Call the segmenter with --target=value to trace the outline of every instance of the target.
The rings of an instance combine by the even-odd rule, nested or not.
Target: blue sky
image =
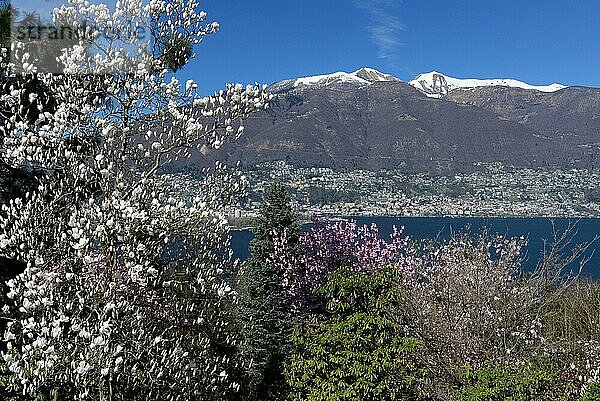
[[[220,89],[226,82],[269,83],[289,78],[343,71],[352,71],[364,66],[372,67],[408,81],[420,73],[435,70],[460,78],[514,78],[533,84],[557,83],[600,87],[600,1],[596,0],[281,0],[200,0],[201,8],[221,24],[221,31],[197,47],[197,57],[180,74],[183,79],[193,78],[198,81],[200,90],[207,93]],[[12,0],[23,3],[43,4],[42,0]]]
[[[559,83],[600,87],[600,0],[559,1],[555,0],[306,0],[299,1],[249,0],[203,0],[200,6],[221,23],[221,32],[209,38],[197,48],[197,58],[183,72],[182,76],[196,78],[204,91],[213,91],[229,81],[269,83],[287,78],[333,72],[338,70],[351,71],[367,65],[408,81],[420,73],[435,70],[461,78],[514,78],[534,84]]]

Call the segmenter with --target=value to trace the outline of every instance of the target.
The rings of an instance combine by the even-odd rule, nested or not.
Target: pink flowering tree
[[[402,235],[402,229],[394,228],[389,240],[381,238],[377,224],[359,226],[355,221],[331,221],[314,218],[312,228],[299,239],[300,255],[287,249],[285,233],[274,239],[275,251],[273,257],[274,262],[279,264],[285,272],[284,285],[292,309],[296,311],[308,311],[323,308],[323,301],[316,292],[317,288],[325,284],[330,274],[342,268],[352,272],[369,272],[391,266],[402,271],[409,269],[410,259],[406,252],[409,241],[408,237]]]
[[[285,234],[275,240],[275,260],[280,262],[285,273],[284,284],[290,305],[302,322],[295,331],[291,340],[292,350],[284,373],[290,389],[290,400],[322,399],[351,400],[358,396],[363,400],[400,399],[420,400],[423,371],[414,361],[414,353],[419,352],[420,344],[419,339],[405,337],[402,325],[397,321],[395,311],[403,278],[408,276],[411,262],[408,252],[409,239],[402,235],[402,230],[394,228],[389,239],[382,238],[376,224],[359,226],[355,221],[331,221],[314,219],[312,228],[299,239],[299,257],[286,246]]]

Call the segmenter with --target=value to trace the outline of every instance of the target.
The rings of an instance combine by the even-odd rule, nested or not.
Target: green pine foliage
[[[424,378],[424,370],[419,368],[411,356],[419,350],[420,342],[416,339],[403,336],[401,327],[388,316],[389,306],[394,302],[393,269],[383,269],[374,273],[354,272],[339,270],[331,274],[327,282],[317,291],[328,300],[327,314],[318,318],[316,324],[297,330],[292,339],[293,349],[290,361],[286,368],[286,377],[291,388],[290,399],[294,401],[405,400],[421,400],[420,385]]]
[[[283,371],[283,366],[289,350],[289,340],[292,329],[289,313],[283,294],[283,271],[269,261],[273,254],[273,234],[281,234],[285,230],[292,245],[297,243],[299,235],[299,224],[290,203],[290,198],[281,182],[274,182],[265,195],[254,230],[255,237],[250,244],[250,256],[239,274],[239,299],[238,315],[242,324],[245,342],[242,348],[242,355],[247,364],[251,364],[247,371],[246,396],[247,400],[283,400],[287,393]]]

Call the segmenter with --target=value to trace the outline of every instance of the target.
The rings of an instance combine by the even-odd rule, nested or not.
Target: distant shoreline
[[[326,214],[317,217],[328,217],[334,220],[340,220],[365,219],[374,217],[381,218],[416,219],[444,218],[447,219],[510,219],[560,219],[587,220],[600,220],[600,216],[559,216],[537,215],[529,215],[525,216],[521,215],[421,215],[417,216],[381,215],[324,215]],[[230,224],[229,229],[237,231],[252,230],[255,226],[254,221],[257,219],[253,217],[227,217]],[[302,216],[298,219],[301,225],[310,224],[312,219]]]

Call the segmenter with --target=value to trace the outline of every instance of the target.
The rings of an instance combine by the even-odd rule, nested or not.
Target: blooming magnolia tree
[[[1,130],[4,137],[3,155],[12,165],[37,170],[38,188],[3,206],[0,221],[0,251],[3,256],[27,262],[27,270],[8,283],[11,302],[2,309],[10,319],[4,338],[7,349],[2,355],[10,375],[9,387],[28,396],[45,395],[56,399],[155,400],[221,399],[236,388],[230,351],[239,338],[229,328],[228,306],[235,301],[235,294],[220,277],[232,262],[225,236],[228,227],[219,210],[243,191],[240,174],[217,163],[213,169],[206,169],[196,197],[190,205],[164,195],[156,175],[162,166],[197,149],[219,148],[227,139],[234,139],[243,131],[242,119],[250,113],[265,107],[270,97],[257,86],[232,85],[210,97],[198,97],[194,81],[182,84],[170,74],[174,60],[164,54],[180,54],[170,44],[197,44],[218,29],[218,23],[206,23],[206,15],[194,0],[156,1],[120,0],[111,11],[107,5],[74,0],[54,10],[53,17],[57,25],[74,27],[87,33],[77,45],[62,50],[63,74],[38,73],[36,61],[26,49],[15,44],[11,64],[3,67],[23,72],[17,83],[39,78],[50,90],[56,103],[55,111],[41,113],[34,122],[20,117],[24,100],[36,104],[35,95],[23,99],[23,84],[15,84],[0,98],[8,111]],[[118,34],[100,35],[108,31]]]

